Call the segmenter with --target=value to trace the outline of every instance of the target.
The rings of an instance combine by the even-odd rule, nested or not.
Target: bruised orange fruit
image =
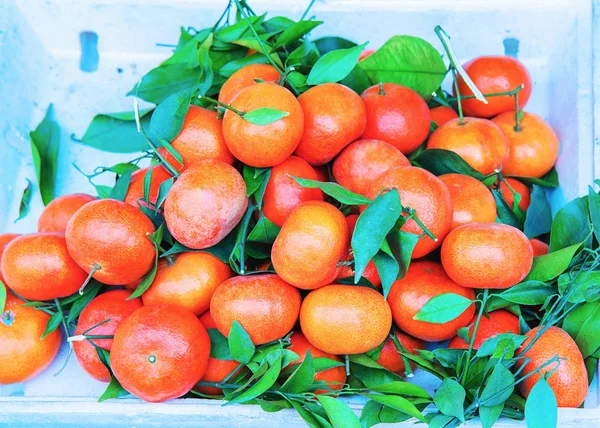
[[[398,350],[394,342],[391,338],[387,338],[376,362],[384,367],[388,370],[400,375],[404,375],[406,367]],[[416,349],[424,349],[424,343],[422,340],[414,338],[402,332],[395,330],[395,335],[399,342],[407,351],[413,354],[416,354]]]
[[[473,345],[473,349],[478,349],[487,340],[500,334],[509,333],[517,335],[520,333],[519,318],[508,311],[502,310],[496,310],[483,315],[480,320]],[[457,335],[448,343],[448,348],[459,349],[468,349],[470,345]],[[469,339],[473,338],[474,327],[478,316],[474,315],[470,322],[469,333]]]
[[[279,80],[281,76],[277,69],[271,65],[263,64],[250,64],[241,68],[231,75],[224,83],[219,92],[218,101],[226,104],[230,104],[234,97],[243,89],[249,86],[255,85],[257,83],[256,78],[267,82],[271,82]]]
[[[486,186],[478,180],[472,177],[460,174],[451,173],[439,176],[439,178],[448,188],[452,200],[453,210],[453,219],[452,228],[465,224],[473,222],[495,222],[496,218],[496,204],[494,196]]]
[[[48,232],[65,233],[67,224],[70,219],[81,207],[89,202],[96,200],[96,198],[90,195],[81,193],[76,193],[58,197],[49,203],[42,212],[38,220],[38,232]]]
[[[152,171],[148,201],[154,205],[156,204],[160,187],[163,182],[168,180],[173,177],[162,165],[156,165],[155,166],[143,168],[136,171],[132,174],[130,184],[124,200],[127,203],[137,208],[141,205],[146,206],[144,199],[144,182],[146,175],[151,168]]]

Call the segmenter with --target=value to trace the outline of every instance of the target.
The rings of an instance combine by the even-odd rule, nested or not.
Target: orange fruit
[[[300,359],[288,365],[293,366],[303,362],[309,350],[312,358],[326,358],[342,362],[341,358],[323,351],[313,346],[300,331],[296,331],[290,338],[291,345],[288,349],[299,355]],[[314,373],[314,381],[324,381],[331,390],[341,390],[346,381],[346,372],[344,366],[340,366]],[[329,391],[329,389],[315,390],[316,395]]]
[[[328,182],[330,181],[329,172],[327,168],[327,166],[314,166],[313,168],[315,171],[317,175],[317,180],[323,182]]]
[[[232,166],[216,160],[204,160],[186,170],[173,185],[166,198],[164,211],[166,223],[169,231],[176,240],[189,248],[200,249],[211,247],[219,242],[232,231],[239,222],[247,208],[246,185],[240,173]]]
[[[217,100],[225,104],[230,104],[234,97],[244,88],[255,85],[257,83],[255,79],[260,79],[266,82],[278,81],[281,76],[277,69],[271,65],[263,64],[249,64],[238,70],[229,77],[222,86]]]
[[[361,95],[366,108],[367,124],[362,136],[363,139],[378,139],[393,145],[406,155],[414,151],[427,138],[430,128],[430,113],[426,103],[418,93],[409,88],[394,83],[383,83],[383,94],[380,90],[380,85],[375,85],[368,88]]]
[[[509,175],[531,177],[541,177],[551,170],[557,160],[559,149],[559,140],[552,128],[540,117],[532,113],[525,112],[520,122],[520,131],[515,131],[515,124],[514,111],[501,114],[494,118],[493,122],[497,124],[506,136],[509,146],[509,155],[503,166],[503,173]]]
[[[387,338],[376,362],[386,368],[386,369],[399,375],[404,375],[405,370],[406,368],[401,356],[391,338]],[[424,343],[422,340],[414,338],[402,332],[395,330],[395,335],[399,341],[407,351],[413,354],[416,354],[416,349],[424,349]]]
[[[144,199],[144,179],[149,169],[152,168],[152,173],[150,185],[149,202],[154,205],[157,201],[160,185],[172,177],[172,176],[162,165],[155,165],[155,166],[143,168],[136,171],[132,174],[130,184],[124,200],[127,203],[137,208],[141,205],[146,206]]]
[[[359,140],[352,143],[343,150],[335,160],[332,167],[332,172],[336,182],[351,191],[366,196],[373,181],[389,170],[399,166],[409,166],[411,165],[407,158],[395,147],[383,141],[377,140]]]
[[[366,123],[366,115],[365,106],[359,95],[349,88],[338,83],[324,83],[311,88],[299,96],[298,100],[304,113],[304,132],[295,153],[312,165],[324,165],[330,161],[345,147],[353,141],[359,138],[365,129]]]
[[[5,281],[2,275],[2,270],[1,263],[2,255],[6,246],[14,239],[22,235],[19,234],[7,233],[5,234],[0,234],[0,281],[4,282]]]
[[[478,180],[472,177],[460,174],[451,173],[439,176],[439,178],[448,188],[452,200],[453,210],[453,217],[452,228],[465,224],[473,222],[495,222],[496,218],[496,204],[494,196],[486,186]]]
[[[378,346],[388,336],[392,323],[392,317],[389,305],[380,293],[368,287],[333,284],[320,288],[309,293],[304,300],[300,312],[300,325],[303,333],[311,344],[322,351],[335,355],[364,353]]]
[[[183,165],[176,159],[164,148],[159,149],[169,164],[181,172],[202,160],[213,159],[221,161],[229,164],[234,164],[234,158],[225,143],[222,128],[222,122],[218,117],[218,112],[194,105],[190,105],[180,132],[171,143],[172,147],[178,152],[183,161]]]
[[[373,182],[367,196],[373,200],[381,190],[394,188],[398,190],[402,206],[416,209],[416,215],[419,219],[437,239],[437,242],[426,236],[418,240],[411,257],[416,258],[424,256],[435,249],[439,247],[452,226],[453,216],[452,202],[449,190],[443,182],[428,171],[416,167],[408,166],[393,169],[384,174]],[[403,231],[419,235],[424,233],[420,226],[411,218],[402,228]]]
[[[524,87],[518,94],[519,108],[523,108],[526,104],[530,97],[532,88],[531,78],[528,71],[523,64],[516,59],[508,56],[481,56],[470,61],[463,66],[467,74],[472,80],[478,89],[484,94],[512,91],[523,83]],[[462,106],[464,115],[489,118],[504,112],[514,110],[515,105],[513,96],[507,96],[486,97],[488,105],[473,98],[462,100]],[[458,86],[461,96],[474,95],[468,87],[462,78],[458,76]],[[457,92],[453,90],[455,97]]]
[[[6,246],[2,255],[2,272],[7,286],[17,294],[22,297],[29,300],[49,300],[61,297],[65,297],[77,292],[85,280],[87,275],[69,255],[64,235],[56,233],[35,233],[17,237]]]
[[[534,238],[530,240],[530,244],[531,244],[534,256],[538,256],[548,254],[549,248],[548,244],[544,243],[538,239]]]
[[[160,304],[141,307],[123,321],[116,329],[111,351],[111,366],[115,376],[127,391],[146,401],[158,402],[180,397],[190,391],[203,376],[208,362],[211,345],[208,333],[196,316],[189,311],[176,305]]]
[[[232,274],[230,267],[211,254],[200,252],[185,252],[174,256],[174,260],[171,264],[167,259],[160,260],[155,279],[151,286],[142,296],[145,305],[164,303],[171,303],[186,308],[198,316],[209,309],[211,298],[216,288],[224,281],[230,278]]]
[[[517,335],[520,334],[519,318],[508,311],[502,310],[496,310],[482,315],[475,337],[473,349],[478,349],[488,339],[494,337],[499,334],[510,333]],[[459,349],[468,349],[470,345],[457,335],[448,343],[448,348]],[[474,328],[477,318],[476,313],[470,321],[469,336],[472,339]]]
[[[471,167],[485,175],[491,174],[506,162],[509,149],[507,139],[499,127],[491,120],[467,117],[464,124],[460,125],[460,119],[451,120],[436,129],[431,136],[427,144],[427,149],[441,149],[453,151],[463,158]]]
[[[61,333],[58,328],[44,338],[40,339],[50,318],[45,312],[29,307],[22,306],[25,302],[8,291],[6,301],[4,313],[0,313],[0,385],[5,385],[27,381],[42,372],[52,363],[59,351],[61,343]]]
[[[550,364],[543,368],[540,373],[532,375],[519,384],[520,391],[524,398],[528,397],[533,387],[543,375],[554,370],[547,380],[555,395],[558,407],[579,407],[585,400],[588,390],[588,379],[586,369],[582,355],[573,339],[563,330],[555,326],[551,326],[537,338],[532,347],[522,355],[530,360],[520,374],[522,378],[556,356],[562,359],[558,362]],[[529,338],[522,344],[517,353],[521,353],[536,335],[539,327],[535,327],[525,335]],[[516,365],[517,370],[523,365],[523,360],[519,360]]]
[[[505,289],[511,287],[524,279],[530,271],[533,260],[533,251],[530,243],[526,236],[517,228],[508,225],[497,223],[471,223],[454,228],[446,237],[441,250],[441,261],[444,268],[449,277],[461,286],[474,288]]]
[[[274,274],[256,274],[258,275],[239,276],[228,279],[219,286],[213,296],[210,306],[210,312],[219,330],[224,336],[228,337],[233,321],[238,321],[249,335],[255,345],[263,344],[283,337],[293,328],[298,318],[300,308],[301,298],[298,290],[285,282],[278,276]]]
[[[84,271],[90,273],[95,267],[99,267],[93,275],[95,279],[105,284],[118,285],[131,283],[141,278],[152,268],[155,257],[154,247],[148,236],[155,231],[153,223],[141,211],[126,203],[111,199],[103,199],[86,204],[74,215],[67,226],[66,239],[69,254]]]
[[[237,110],[246,113],[261,108],[270,108],[289,113],[287,116],[266,125],[257,125],[252,123],[230,110],[225,111],[223,122],[223,134],[228,148],[237,159],[248,165],[256,167],[271,167],[279,164],[288,158],[298,146],[302,137],[304,126],[304,117],[301,106],[293,94],[284,87],[271,83],[259,83],[242,89],[231,102],[231,106]]]
[[[373,49],[364,49],[361,53],[359,57],[359,62],[371,55],[376,51]]]
[[[66,227],[68,222],[71,218],[81,207],[89,202],[96,200],[96,198],[90,195],[81,193],[76,193],[58,197],[49,203],[42,212],[38,220],[38,232],[50,232],[65,233]]]
[[[459,117],[455,110],[449,107],[443,106],[439,106],[430,109],[430,114],[431,120],[435,122],[438,126],[438,127],[442,125],[451,120],[456,119]]]
[[[314,200],[323,201],[323,193],[318,189],[311,189],[300,186],[291,176],[314,180],[318,179],[317,172],[303,159],[296,156],[291,156],[280,164],[273,167],[264,194],[262,211],[265,216],[274,223],[281,227],[293,209],[302,203],[307,201]]]
[[[519,203],[519,207],[525,212],[529,206],[531,201],[530,192],[527,186],[521,182],[515,179],[511,178],[504,178],[509,185],[502,181],[499,187],[500,192],[504,199],[512,210],[514,199],[514,195],[509,186],[522,197]]]
[[[142,307],[142,301],[138,298],[127,300],[131,293],[125,290],[113,290],[100,295],[95,298],[84,308],[79,317],[75,335],[80,335],[87,331],[86,335],[113,335],[119,324],[136,310]],[[82,368],[94,379],[105,382],[110,382],[110,374],[99,358],[95,346],[87,340],[72,342],[75,355]],[[113,339],[90,339],[98,346],[110,352],[112,345]],[[107,320],[111,320],[101,325],[97,325]]]
[[[271,258],[274,269],[283,280],[296,287],[304,289],[313,289],[329,284],[336,278],[338,271],[338,264],[345,254],[349,240],[348,227],[344,215],[331,204],[320,201],[309,201],[301,204],[291,212],[274,242],[271,254]]]
[[[433,298],[443,294],[450,293],[461,295],[469,299],[475,299],[475,294],[473,290],[462,287],[453,281],[444,271],[440,263],[425,260],[412,262],[406,274],[401,280],[395,281],[390,290],[387,300],[391,308],[394,321],[397,326],[407,333],[417,338],[431,342],[446,340],[456,335],[458,329],[467,326],[475,311],[475,304],[470,305],[459,317],[445,323],[432,323],[413,319],[425,305]]]

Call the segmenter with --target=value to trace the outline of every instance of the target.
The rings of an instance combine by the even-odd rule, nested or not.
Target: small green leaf
[[[255,351],[255,347],[250,337],[238,321],[233,321],[229,334],[228,340],[231,357],[238,362],[245,364],[249,363]]]
[[[316,373],[327,370],[332,368],[344,366],[345,364],[339,361],[330,359],[328,358],[321,357],[313,359],[313,365]]]
[[[313,358],[309,350],[307,350],[303,362],[299,364],[297,368],[281,387],[279,391],[286,393],[298,394],[307,390],[314,382],[315,370],[313,364]]]
[[[364,354],[355,354],[349,356],[349,360],[353,363],[366,367],[378,369],[383,369],[385,368],[371,358]]]
[[[482,425],[482,428],[492,428],[499,418],[501,413],[504,408],[504,403],[502,403],[492,406],[479,406],[479,413],[480,421]]]
[[[153,168],[148,168],[144,176],[143,185],[143,194],[144,202],[148,205],[150,200],[151,194],[150,196],[151,186],[152,182]]]
[[[543,282],[535,280],[528,280],[502,291],[499,295],[502,298],[511,302],[523,305],[542,305],[548,297],[556,293],[556,288],[550,286]]]
[[[34,165],[39,189],[44,205],[50,203],[54,197],[55,185],[57,169],[58,153],[61,135],[61,130],[54,118],[54,108],[51,103],[44,118],[34,131],[30,132],[31,147]]]
[[[5,310],[5,306],[7,297],[7,290],[5,285],[0,279],[0,314],[3,314]]]
[[[67,322],[70,323],[75,321],[79,316],[83,310],[96,296],[100,290],[104,285],[98,281],[92,280],[90,284],[85,288],[83,295],[76,294],[77,299],[73,301],[71,306],[69,309],[69,313],[67,317]]]
[[[463,356],[465,350],[459,349],[439,348],[432,351],[438,361],[445,367],[452,369],[456,368],[458,364],[459,359]]]
[[[224,42],[230,43],[240,38],[245,34],[250,32],[250,29],[248,25],[248,22],[255,27],[260,26],[263,22],[266,14],[259,16],[250,16],[247,21],[242,19],[238,20],[235,24],[223,26],[215,32],[215,38],[217,38]],[[274,20],[274,18],[264,23]]]
[[[243,177],[246,184],[246,196],[250,196],[256,193],[266,179],[268,179],[266,173],[271,170],[268,168],[257,168],[246,165],[244,165],[243,172]]]
[[[361,428],[360,420],[348,406],[347,404],[336,398],[322,395],[318,395],[317,398],[323,407],[330,421],[334,428]]]
[[[466,393],[463,387],[456,381],[450,378],[446,378],[435,393],[433,399],[434,403],[440,412],[448,416],[452,416],[458,418],[461,422],[465,422],[464,411],[464,404]]]
[[[485,176],[474,169],[456,153],[452,151],[441,149],[427,149],[413,159],[413,162],[437,176],[452,173],[457,173],[470,176],[480,180]]]
[[[153,282],[155,278],[158,266],[159,251],[158,250],[157,244],[153,242],[155,249],[155,258],[153,266],[151,270],[138,285],[134,291],[126,300],[130,300],[135,298],[140,297],[149,289]]]
[[[552,223],[549,250],[550,253],[557,251],[588,240],[591,230],[591,225],[589,215],[589,206],[587,197],[583,197],[574,199],[557,212]]]
[[[201,74],[198,85],[198,90],[201,95],[205,95],[212,86],[214,78],[213,65],[210,53],[210,49],[213,43],[213,34],[211,33],[201,44],[198,49],[198,62],[201,68]]]
[[[323,23],[323,21],[304,20],[302,21],[296,22],[286,28],[277,38],[273,46],[273,50],[293,42],[307,34],[315,28]]]
[[[384,251],[380,250],[372,259],[375,265],[382,284],[382,289],[384,293],[384,298],[386,298],[394,282],[399,277],[400,267],[398,261],[390,254]]]
[[[528,428],[553,428],[557,427],[558,413],[556,397],[553,391],[545,379],[541,378],[535,384],[531,390],[526,402],[525,409],[525,421]]]
[[[59,327],[61,323],[63,318],[63,314],[59,311],[59,312],[54,313],[50,318],[47,323],[46,328],[40,339],[41,340],[53,332]]]
[[[156,203],[155,213],[157,213],[165,201],[172,186],[174,185],[175,178],[173,177],[167,180],[166,180],[160,184],[158,193]]]
[[[448,426],[449,421],[450,422],[456,419],[454,417],[445,415],[438,413],[432,418],[429,422],[428,428],[443,428],[447,426]]]
[[[524,225],[524,232],[527,237],[531,239],[543,234],[550,232],[552,221],[552,213],[545,192],[541,187],[534,185],[531,194],[531,201],[526,213]],[[598,213],[600,214],[600,204]]]
[[[371,200],[363,196],[350,191],[336,183],[330,182],[323,182],[293,176],[291,177],[303,187],[310,188],[318,188],[328,195],[345,205],[365,205],[370,204]]]
[[[577,250],[581,247],[581,243],[579,243],[574,245],[554,251],[544,255],[534,257],[532,267],[529,273],[525,279],[525,281],[548,281],[553,279],[565,271],[569,266]]]
[[[513,208],[509,206],[499,190],[495,189],[491,189],[491,190],[496,202],[497,212],[498,218],[501,223],[509,225],[522,230],[522,224],[519,219],[517,215],[513,210]]]
[[[272,108],[258,108],[247,112],[243,115],[243,119],[255,125],[261,126],[265,126],[273,123],[289,115],[289,112],[287,112]]]
[[[274,385],[281,371],[282,359],[282,354],[280,354],[264,375],[260,377],[258,381],[249,388],[234,398],[224,404],[224,406],[239,403],[243,403],[251,400],[265,392]]]
[[[383,408],[383,405],[373,400],[369,400],[363,407],[360,417],[360,421],[363,428],[369,428],[380,423],[380,413]]]
[[[346,49],[342,49],[331,51],[322,56],[315,64],[308,75],[307,82],[308,85],[316,85],[331,82],[337,82],[345,78],[352,70],[357,63],[361,53],[364,48],[368,43],[361,45]]]
[[[572,336],[576,343],[582,354],[583,358],[587,358],[596,352],[600,347],[600,334],[597,333],[600,331],[600,306],[596,303],[585,303],[577,307],[566,316],[563,324],[563,328],[568,334]]]
[[[117,200],[124,201],[126,195],[130,185],[132,174],[133,172],[129,171],[119,177],[116,182],[114,187],[112,189],[109,198]]]
[[[396,279],[401,279],[406,275],[411,261],[414,248],[421,237],[415,234],[414,234],[400,230],[392,230],[387,239],[390,248],[394,256],[399,263],[399,272]],[[384,296],[388,295],[384,288]]]
[[[19,209],[19,217],[14,221],[15,223],[25,217],[29,211],[29,205],[31,200],[32,192],[32,182],[28,179],[26,179],[27,185],[24,190],[21,199]]]
[[[514,389],[514,375],[500,362],[494,366],[493,371],[486,381],[485,386],[480,397],[482,405],[493,406],[503,403],[510,397]]]
[[[257,223],[250,233],[247,238],[248,241],[258,242],[268,244],[272,244],[277,236],[281,228],[272,222],[266,217],[262,216]]]
[[[194,88],[187,88],[168,96],[165,100],[158,105],[154,111],[151,118],[149,128],[149,135],[156,140],[165,140],[170,142],[178,135],[182,128],[185,118],[190,106],[191,98],[195,90]]]
[[[191,249],[178,242],[175,242],[172,248],[162,254],[161,257],[165,257],[184,252],[206,252],[212,254],[224,263],[228,263],[231,254],[235,244],[237,233],[237,229],[235,229],[215,246],[200,250]]]
[[[228,339],[224,336],[216,329],[211,328],[206,330],[210,336],[211,344],[210,357],[221,360],[232,360],[229,349]]]
[[[372,400],[416,418],[423,422],[427,422],[426,421],[423,415],[415,406],[415,405],[405,398],[398,396],[387,395],[371,394],[362,394],[366,397]]]
[[[391,382],[370,388],[373,391],[388,394],[400,395],[416,397],[423,398],[431,398],[429,394],[421,387],[417,385],[407,382],[403,381],[395,381]]]
[[[440,324],[454,320],[458,317],[473,304],[471,300],[463,296],[452,293],[444,293],[433,298],[428,301],[413,318],[416,320]]]
[[[499,347],[508,348],[512,351],[516,350],[527,338],[523,336],[510,333],[502,333],[491,337],[484,341],[477,351],[476,356],[481,357],[489,356],[493,354],[497,351]]]
[[[111,380],[103,394],[98,398],[98,402],[102,402],[111,399],[118,398],[124,396],[129,395],[129,392],[124,389],[119,382],[114,376],[111,376]]]

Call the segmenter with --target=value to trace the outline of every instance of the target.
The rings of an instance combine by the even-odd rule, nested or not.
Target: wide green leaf
[[[164,101],[157,106],[153,113],[150,121],[149,132],[151,137],[157,140],[164,140],[170,142],[178,135],[182,128],[185,118],[190,106],[191,98],[195,89],[187,88],[168,96]]]
[[[210,357],[221,360],[232,360],[232,358],[229,349],[228,339],[224,336],[216,329],[212,328],[207,329],[211,342]]]
[[[492,428],[499,418],[501,413],[504,408],[504,403],[502,403],[492,406],[479,406],[479,415],[482,428]]]
[[[315,369],[313,363],[313,358],[309,350],[307,350],[304,360],[297,367],[297,368],[281,387],[280,391],[294,394],[301,393],[307,390],[314,383]]]
[[[239,403],[243,403],[249,401],[262,394],[274,385],[281,371],[282,361],[282,354],[279,354],[278,358],[273,362],[263,376],[258,379],[258,381],[239,395],[225,403],[224,406]]]
[[[380,250],[372,259],[375,265],[382,284],[382,290],[386,299],[393,284],[398,278],[400,270],[400,266],[397,260],[392,255],[387,252]]]
[[[315,64],[308,75],[307,82],[308,85],[316,85],[331,82],[338,82],[346,77],[353,69],[358,62],[361,52],[368,43],[350,48],[331,51],[321,57]]]
[[[464,404],[466,393],[463,387],[457,381],[447,377],[442,383],[435,393],[433,399],[434,403],[440,412],[448,416],[452,416],[457,418],[463,422],[465,421],[464,412]]]
[[[316,39],[314,42],[322,56],[327,53],[336,50],[352,48],[358,45],[354,42],[340,37],[330,36]]]
[[[559,276],[558,281],[558,290],[561,295],[565,295],[568,294],[568,301],[572,303],[593,302],[600,300],[600,271],[595,271],[583,270],[580,272],[568,272]]]
[[[526,213],[524,225],[524,232],[527,237],[531,239],[543,234],[550,232],[552,223],[552,215],[549,203],[544,190],[540,186],[534,185],[531,194],[531,201]]]
[[[202,71],[201,67],[188,68],[187,64],[164,64],[153,69],[143,76],[142,80],[126,95],[133,95],[151,103],[158,104],[162,102],[169,96],[180,91],[194,87],[198,84]]]
[[[272,244],[277,236],[281,228],[265,217],[263,215],[258,221],[250,233],[247,238],[248,241],[257,242],[267,244]]]
[[[39,189],[43,203],[46,205],[50,203],[54,197],[57,168],[58,154],[61,135],[61,130],[54,118],[54,106],[50,104],[44,118],[33,132],[29,134],[30,138],[33,161]]]
[[[525,409],[525,421],[528,428],[553,428],[557,427],[558,413],[556,397],[552,389],[545,379],[539,379],[532,388],[526,402]]]
[[[502,298],[511,302],[523,305],[542,305],[548,297],[556,293],[556,288],[550,286],[544,282],[533,280],[528,280],[502,291],[499,295]]]
[[[334,428],[361,428],[360,420],[348,406],[347,404],[336,398],[322,395],[318,395],[317,398],[323,407],[331,423]]]
[[[323,21],[305,20],[296,22],[286,28],[277,38],[273,45],[273,49],[276,49],[282,46],[284,46],[302,37],[307,34],[315,28],[323,23]]]
[[[591,225],[589,215],[588,197],[577,198],[570,202],[556,213],[551,229],[549,251],[553,252],[588,240],[591,230]]]
[[[550,171],[540,178],[525,177],[509,176],[510,177],[515,178],[529,186],[536,185],[543,187],[559,187],[559,179],[558,174],[554,166]]]
[[[245,364],[249,363],[255,351],[255,347],[249,335],[248,334],[238,321],[233,321],[229,334],[228,340],[231,357],[238,362]]]
[[[489,406],[494,406],[506,401],[512,393],[514,389],[514,375],[500,362],[494,366],[491,374],[486,381],[485,385],[480,397],[482,404]]]
[[[474,303],[471,300],[461,295],[450,293],[445,293],[434,297],[425,304],[413,318],[416,320],[440,324],[446,323],[455,319],[458,317]]]
[[[483,179],[485,176],[474,169],[456,153],[452,151],[441,149],[427,149],[413,159],[413,162],[437,176],[452,173],[456,173],[471,176],[479,180]]]
[[[364,394],[364,396],[372,400],[416,418],[425,423],[425,419],[422,413],[417,409],[413,403],[405,398],[398,396],[389,395],[371,394]]]
[[[525,281],[548,281],[555,278],[566,270],[569,266],[577,250],[581,247],[581,242],[546,254],[534,257],[532,267],[529,273],[525,279]]]
[[[388,383],[376,386],[371,388],[372,391],[388,394],[408,396],[423,398],[431,398],[429,394],[421,387],[417,385],[407,382],[403,381],[394,381]]]
[[[371,200],[359,194],[352,192],[336,183],[330,182],[324,182],[292,176],[295,181],[303,187],[310,188],[318,188],[328,195],[345,205],[365,205],[370,204]]]
[[[563,324],[563,328],[568,334],[572,336],[585,359],[595,353],[600,347],[600,315],[600,306],[596,303],[584,303],[576,308],[566,316]]]
[[[243,119],[255,125],[261,126],[265,126],[273,123],[287,116],[291,113],[272,108],[264,108],[258,108],[247,112],[243,115]]]

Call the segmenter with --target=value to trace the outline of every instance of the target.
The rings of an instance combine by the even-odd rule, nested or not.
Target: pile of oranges
[[[528,71],[518,60],[504,56],[478,57],[463,67],[484,95],[509,91],[522,85],[517,106],[511,95],[491,96],[486,104],[467,97],[473,93],[460,77],[458,83],[463,118],[451,106],[431,106],[412,89],[384,81],[359,94],[339,83],[325,83],[312,87],[297,97],[280,82],[281,76],[272,65],[250,64],[236,71],[221,87],[217,108],[191,104],[179,135],[170,143],[183,162],[164,149],[160,153],[178,174],[161,207],[160,185],[174,177],[164,165],[158,164],[134,172],[124,201],[74,194],[58,197],[41,213],[36,234],[0,236],[1,278],[8,292],[0,326],[0,385],[25,381],[45,370],[58,353],[62,335],[57,329],[40,340],[50,316],[23,301],[51,301],[76,294],[90,278],[104,285],[100,293],[82,311],[72,338],[76,359],[91,377],[109,383],[108,354],[112,373],[125,390],[149,402],[179,398],[193,389],[204,395],[220,395],[220,382],[246,370],[243,364],[211,354],[211,341],[218,335],[229,337],[239,323],[255,347],[289,338],[289,349],[298,355],[297,365],[309,355],[343,361],[345,355],[363,354],[379,347],[378,364],[402,376],[407,369],[394,340],[413,353],[427,342],[449,341],[449,348],[469,348],[456,332],[463,327],[474,329],[476,289],[507,289],[524,280],[531,268],[534,256],[548,252],[547,244],[529,239],[518,228],[497,222],[496,198],[482,180],[455,173],[436,176],[408,160],[416,150],[444,149],[456,153],[474,169],[491,180],[511,208],[516,197],[525,212],[530,202],[530,190],[518,177],[541,177],[553,168],[559,151],[558,138],[543,118],[522,110],[530,97],[532,85]],[[317,186],[303,187],[295,178],[335,184],[371,200],[396,188],[402,204],[416,214],[400,230],[419,236],[407,274],[394,282],[385,299],[377,266],[371,260],[362,275],[368,285],[350,285],[342,279],[354,276],[351,238],[365,206],[340,205]],[[534,369],[550,351],[568,359],[568,374],[548,378],[560,406],[577,407],[584,401],[587,389],[585,365],[572,339],[558,328],[552,328],[527,352]],[[247,257],[248,268],[238,272],[209,250],[234,233],[248,233],[237,228],[247,214],[268,224],[277,233],[266,261]],[[461,315],[447,322],[433,323],[417,319],[420,311],[429,301],[448,292],[473,301]],[[486,339],[501,333],[519,334],[519,318],[504,309],[483,317],[473,346],[476,350]],[[139,206],[155,208],[165,219],[159,230],[185,249],[165,256],[164,240],[153,241],[158,228]],[[268,180],[259,201],[242,173],[244,166],[270,170]],[[348,374],[342,365],[318,372],[314,378],[324,381],[326,390],[343,388]],[[268,107],[288,114],[263,126],[244,119],[246,112]],[[131,292],[152,273],[150,288],[132,299]],[[149,197],[144,201],[145,177],[152,170]],[[534,381],[521,384],[526,397]]]

